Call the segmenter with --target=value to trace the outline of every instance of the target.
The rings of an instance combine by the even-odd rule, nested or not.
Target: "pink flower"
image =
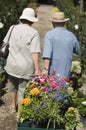
[[[45,87],[41,87],[40,91],[43,92],[47,92],[48,90],[49,89]]]
[[[60,88],[57,84],[54,88],[54,90],[58,90]]]
[[[64,78],[64,81],[69,82],[69,78]]]
[[[41,82],[38,84],[42,85],[46,82],[42,81],[39,81]]]
[[[53,83],[52,82],[51,86],[54,90],[58,90],[59,88],[59,86],[57,84]]]

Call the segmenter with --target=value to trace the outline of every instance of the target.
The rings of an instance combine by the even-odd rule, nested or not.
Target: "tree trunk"
[[[80,0],[80,13],[82,13],[83,12],[84,0]]]

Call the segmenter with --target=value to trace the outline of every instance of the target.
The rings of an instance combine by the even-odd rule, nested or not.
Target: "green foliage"
[[[77,97],[74,101],[75,106],[78,108],[79,112],[82,117],[86,117],[86,106],[81,103],[85,101],[86,101],[86,94],[83,93],[83,91],[76,90],[75,93],[77,93]]]
[[[71,11],[73,11],[74,9],[73,4],[71,0],[57,0],[57,2],[56,3],[58,8],[63,12],[65,12],[65,16],[66,15],[71,17]],[[70,9],[71,7],[71,10]]]
[[[0,0],[0,22],[2,22],[4,24],[4,27],[0,29],[0,42],[2,42],[3,38],[5,35],[10,25],[15,23],[15,20],[17,20],[17,12],[16,13],[15,6],[13,6],[14,5],[14,2],[13,1],[11,2],[8,0],[8,1],[4,0],[4,3],[3,0]],[[9,4],[9,3],[11,3]],[[14,20],[14,19],[16,19]],[[15,10],[15,11],[14,10]],[[14,17],[15,16],[15,17]]]
[[[20,16],[23,9],[28,6],[29,0],[18,0],[20,1],[14,0],[4,0],[4,3],[3,0],[0,0],[0,22],[3,23],[4,27],[3,25],[3,28],[0,28],[0,45],[2,43],[3,39],[7,32],[7,31],[12,24],[14,24],[18,23],[19,16]]]
[[[16,4],[17,14],[18,12],[18,18],[21,14],[23,9],[29,6],[30,0],[18,0],[18,2]]]

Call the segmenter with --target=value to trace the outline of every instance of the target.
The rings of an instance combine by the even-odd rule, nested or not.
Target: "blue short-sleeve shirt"
[[[54,70],[57,72],[55,73],[59,73],[65,77],[69,77],[70,73],[70,70],[72,61],[72,57],[73,53],[78,54],[79,56],[80,52],[80,48],[79,43],[77,39],[74,34],[63,27],[56,27],[56,28],[46,33],[45,37],[44,38],[44,43],[43,54],[43,58],[49,58],[50,60],[50,66],[49,73],[52,73],[53,69]]]

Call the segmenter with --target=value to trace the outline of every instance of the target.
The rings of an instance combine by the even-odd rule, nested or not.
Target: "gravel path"
[[[15,119],[16,114],[11,113],[8,109],[8,107],[11,101],[10,96],[8,91],[8,87],[9,87],[7,84],[3,91],[4,92],[0,100],[0,130],[17,130],[17,124],[16,117]],[[46,32],[52,28],[52,26],[49,20],[50,15],[51,13],[51,9],[52,11],[53,6],[49,5],[40,5],[38,9],[38,14],[39,22],[34,24],[33,27],[37,29],[40,35],[41,41],[41,50],[43,46],[43,39]],[[83,121],[84,125],[85,128],[79,129],[78,127],[77,130],[86,130],[86,120]],[[40,54],[40,65],[42,69],[43,66],[43,62]]]

